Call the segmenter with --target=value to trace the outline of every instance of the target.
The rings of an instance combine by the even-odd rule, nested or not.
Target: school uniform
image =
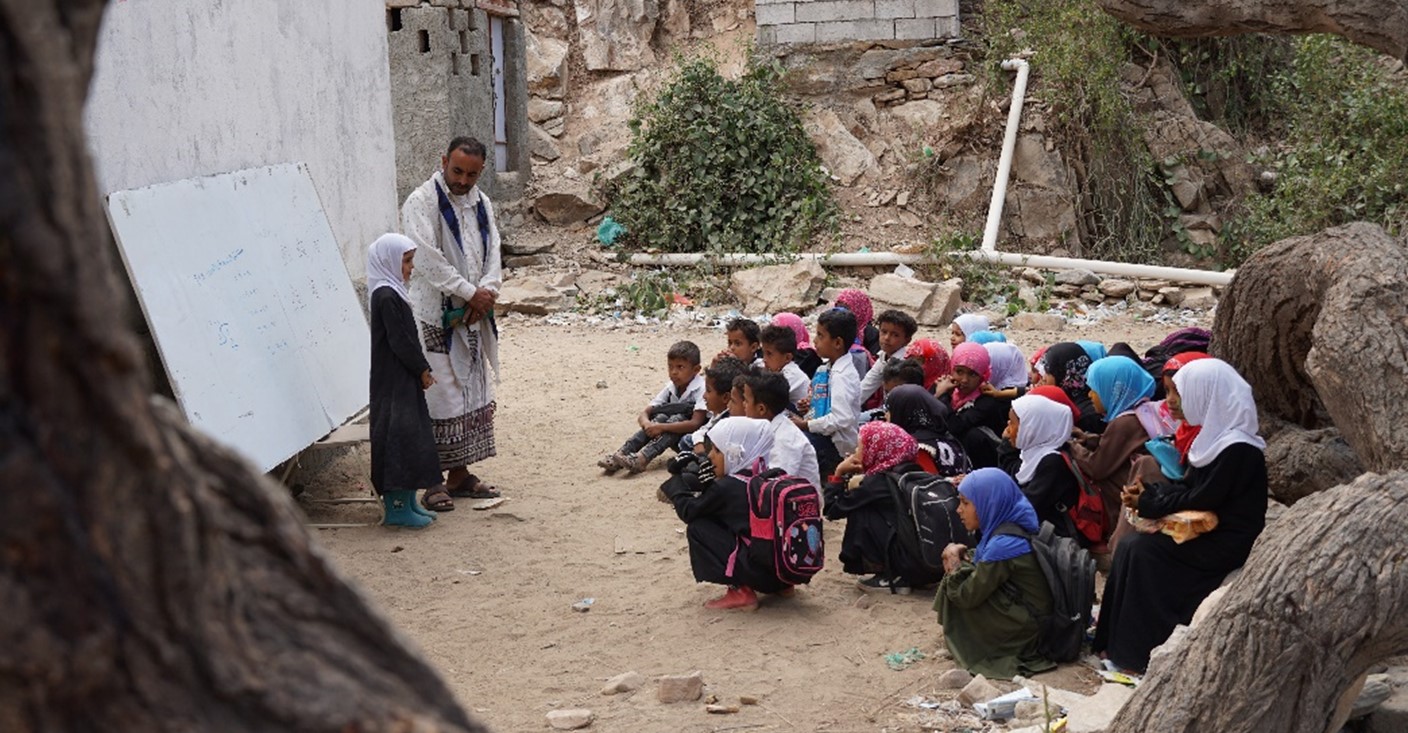
[[[794,361],[789,361],[780,372],[787,379],[789,386],[789,403],[794,406],[807,398],[810,391],[811,380]]]
[[[883,351],[878,354],[875,364],[867,371],[861,381],[860,392],[864,401],[883,387],[883,376],[884,368],[890,361],[901,360],[907,357],[908,343],[893,354],[887,354]]]
[[[816,452],[819,468],[822,475],[830,475],[843,457],[853,453],[858,442],[858,424],[860,378],[849,355],[844,356],[822,367],[812,381],[811,400],[808,416],[807,435]]]
[[[703,398],[705,381],[703,375],[696,375],[683,390],[677,390],[672,382],[667,381],[664,387],[652,400],[647,408],[654,423],[675,423],[689,420]],[[676,449],[682,436],[675,433],[664,433],[652,438],[641,428],[621,446],[620,452],[629,455],[639,452],[649,461],[662,454],[668,449]]]
[[[377,492],[412,491],[438,485],[442,480],[431,420],[420,380],[422,374],[430,368],[423,354],[411,307],[392,287],[380,287],[373,291],[370,299],[371,325],[370,406],[371,483]]]
[[[767,460],[769,466],[781,468],[789,474],[801,477],[807,480],[820,490],[821,486],[820,474],[815,449],[805,433],[793,424],[787,414],[776,415],[770,422],[773,430],[773,445]]]

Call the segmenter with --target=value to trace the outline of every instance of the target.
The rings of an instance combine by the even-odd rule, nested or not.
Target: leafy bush
[[[754,59],[739,80],[724,79],[712,58],[698,57],[678,60],[673,77],[657,96],[639,100],[630,123],[632,138],[629,153],[638,166],[617,188],[612,213],[627,229],[627,244],[675,252],[784,252],[795,250],[819,231],[836,227],[837,209],[814,146],[804,131],[796,108],[784,99],[780,67]]]

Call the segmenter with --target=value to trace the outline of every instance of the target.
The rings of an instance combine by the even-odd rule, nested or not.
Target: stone
[[[608,679],[601,690],[601,695],[612,695],[636,690],[644,684],[646,678],[634,671],[629,671]]]
[[[1362,689],[1354,702],[1349,714],[1349,719],[1356,719],[1367,715],[1372,712],[1392,695],[1393,687],[1387,674],[1372,674],[1367,676]]]
[[[1016,296],[1016,302],[1030,308],[1035,308],[1039,306],[1041,299],[1036,289],[1028,286],[1020,286]]]
[[[691,702],[699,700],[702,696],[704,683],[701,671],[696,671],[687,675],[671,675],[661,676],[658,680],[658,698],[661,703]]]
[[[522,8],[526,23],[531,31],[536,34],[557,39],[567,39],[570,31],[565,15],[562,10],[543,3],[526,3]],[[419,3],[411,0],[413,5]]]
[[[1051,189],[1066,190],[1072,178],[1059,153],[1046,150],[1044,136],[1032,134],[1019,137],[1015,145],[1012,173],[1015,180]]]
[[[584,221],[604,210],[605,206],[599,202],[586,185],[578,182],[560,181],[556,185],[549,186],[549,192],[540,195],[533,201],[533,209],[542,219],[553,225],[562,226]]]
[[[935,684],[938,689],[949,690],[957,689],[961,690],[973,681],[973,676],[967,670],[961,669],[952,669],[946,671],[937,678]]]
[[[549,162],[555,161],[561,157],[561,152],[555,140],[551,134],[538,125],[529,124],[529,141],[530,151],[532,155]]]
[[[819,156],[829,171],[838,178],[843,186],[849,186],[868,171],[877,167],[878,163],[873,153],[849,131],[833,109],[823,109],[804,124],[807,133],[816,146]]]
[[[893,89],[878,94],[874,96],[872,101],[875,103],[883,103],[892,102],[904,99],[908,93],[903,89]]]
[[[517,312],[535,315],[544,315],[564,310],[568,304],[568,298],[557,289],[542,280],[531,278],[522,278],[506,281],[501,288],[495,308],[499,313]]]
[[[1181,304],[1183,308],[1202,310],[1214,307],[1217,303],[1217,299],[1211,287],[1198,287],[1184,290]]]
[[[730,288],[742,305],[742,312],[749,314],[771,314],[785,311],[804,312],[815,306],[826,277],[825,270],[813,259],[807,258],[787,264],[737,270],[731,275]]]
[[[710,714],[731,714],[738,713],[740,709],[738,705],[714,704],[710,704],[705,707],[706,712]]]
[[[547,713],[547,719],[551,727],[558,730],[572,730],[584,728],[590,726],[594,719],[593,711],[586,709],[570,709],[568,710],[555,710]]]
[[[753,695],[745,695],[739,695],[739,704],[745,706],[758,705],[760,702],[760,697]]]
[[[974,75],[965,73],[956,73],[952,74],[948,74],[938,77],[933,80],[933,85],[935,89],[950,88],[950,87],[973,84],[976,80]]]
[[[1115,278],[1107,278],[1099,283],[1098,287],[1101,293],[1108,297],[1119,298],[1123,298],[1136,290],[1137,286],[1134,282],[1127,280]]]
[[[1095,695],[1086,697],[1074,704],[1060,703],[1068,709],[1067,724],[1067,733],[1104,733],[1120,710],[1136,692],[1133,688],[1115,684],[1107,684],[1100,687]]]
[[[1172,282],[1165,280],[1141,280],[1137,282],[1140,290],[1145,290],[1153,292],[1157,292],[1163,288],[1172,287]]]
[[[1052,294],[1057,297],[1068,298],[1077,297],[1081,291],[1080,286],[1071,284],[1057,284],[1052,287]]]
[[[1013,316],[1009,324],[1010,329],[1020,331],[1061,331],[1066,323],[1064,317],[1058,314],[1048,313],[1020,312]]]
[[[986,701],[999,696],[1003,693],[988,681],[984,676],[980,674],[973,678],[968,684],[963,687],[958,696],[959,702],[966,706],[970,706],[976,703]]]
[[[917,95],[925,93],[932,87],[932,82],[926,78],[916,78],[912,79],[907,79],[901,82],[901,86],[912,95]]]
[[[542,254],[552,251],[554,245],[553,241],[545,239],[534,240],[517,239],[502,243],[502,254],[516,256]]]
[[[940,125],[943,119],[944,107],[940,102],[928,99],[911,101],[891,108],[890,112],[897,118],[913,127],[929,130]]]
[[[1010,187],[1006,195],[1005,219],[1011,233],[1018,237],[1040,243],[1064,243],[1076,237],[1076,214],[1071,193],[1063,189],[1058,190],[1032,186]]]
[[[1046,702],[1039,700],[1022,700],[1015,703],[1013,717],[1014,721],[1019,721],[1037,723],[1044,721],[1047,713]],[[1054,718],[1057,711],[1052,710]]]
[[[598,270],[585,270],[578,275],[575,285],[581,293],[591,296],[599,293],[615,285],[619,279],[615,274]]]
[[[613,164],[601,172],[599,180],[606,185],[619,185],[626,177],[635,172],[638,166],[634,161],[628,160],[623,160]]]
[[[965,65],[962,60],[954,58],[940,58],[920,64],[916,69],[919,75],[932,78],[963,71]]]
[[[525,34],[525,72],[529,93],[556,99],[562,98],[565,91],[566,60],[569,46],[564,42],[556,39],[536,37],[532,34]]]
[[[900,191],[897,195],[895,201],[895,205],[899,207],[907,207],[911,194],[909,191]]]
[[[923,220],[916,214],[910,211],[901,209],[897,214],[899,221],[909,228],[920,228],[923,224]]]
[[[961,303],[961,281],[955,280],[933,283],[890,273],[879,275],[872,279],[867,291],[875,305],[876,312],[892,308],[911,314],[920,325],[939,326],[950,324]]]
[[[1091,285],[1095,285],[1100,282],[1100,278],[1094,273],[1088,270],[1082,269],[1071,269],[1067,270],[1058,270],[1055,275],[1055,282],[1058,284],[1066,284],[1080,286]]]
[[[1034,268],[1022,268],[1016,272],[1019,278],[1035,285],[1046,285],[1046,278],[1044,274],[1041,270]]]
[[[535,123],[542,123],[549,120],[562,117],[565,112],[565,102],[534,97],[527,102],[527,113],[529,120]]]
[[[550,258],[544,255],[523,255],[519,256],[514,256],[504,257],[502,263],[504,267],[511,268],[531,267],[550,263]]]
[[[594,71],[635,71],[653,65],[657,59],[650,42],[661,13],[657,0],[573,0],[581,51],[587,69]]]
[[[1398,685],[1392,694],[1373,711],[1365,720],[1364,730],[1368,733],[1401,733],[1408,730],[1408,685]]]
[[[944,161],[944,167],[948,169],[948,174],[939,180],[935,192],[944,205],[950,209],[965,210],[976,210],[987,203],[991,177],[995,170],[995,161],[982,159],[970,156],[958,156]]]
[[[1180,288],[1171,286],[1169,287],[1161,288],[1157,291],[1159,297],[1154,300],[1159,303],[1159,298],[1162,298],[1162,302],[1172,306],[1178,306],[1183,302],[1184,296],[1184,291]]]
[[[1091,291],[1089,292],[1082,292],[1080,296],[1082,300],[1095,304],[1100,304],[1104,302],[1105,296],[1097,291]]]

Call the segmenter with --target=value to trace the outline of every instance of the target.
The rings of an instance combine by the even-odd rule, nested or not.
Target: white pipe
[[[982,250],[988,252],[996,252],[996,246],[1015,147],[1030,69],[1026,60],[1014,58],[1002,62],[1001,67],[1005,70],[1017,70],[998,167],[981,246]]]

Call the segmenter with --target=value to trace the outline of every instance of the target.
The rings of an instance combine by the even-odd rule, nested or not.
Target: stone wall
[[[756,0],[756,17],[759,42],[765,44],[831,43],[855,41],[920,41],[957,37],[960,32],[957,0]]]

